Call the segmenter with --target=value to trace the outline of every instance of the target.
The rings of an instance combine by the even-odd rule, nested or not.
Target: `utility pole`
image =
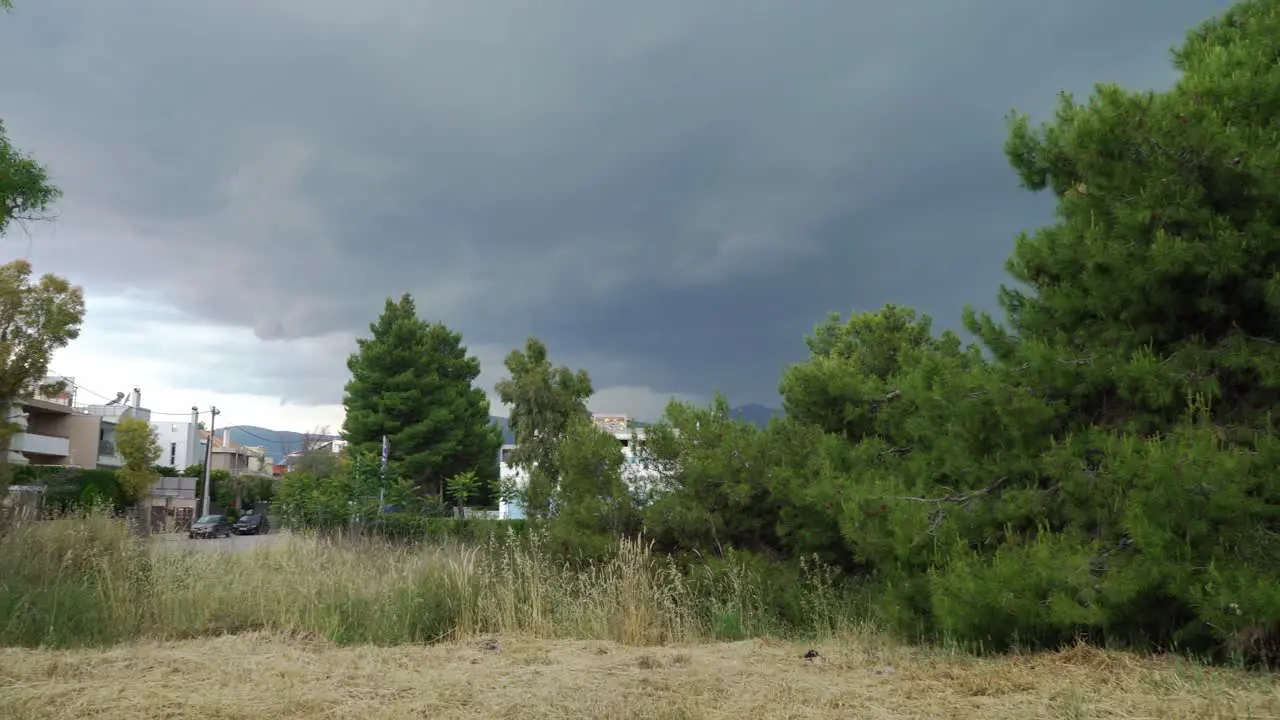
[[[193,453],[199,437],[199,423],[200,413],[197,406],[191,406],[192,413],[189,427],[186,433],[186,439],[183,445],[182,468],[184,472],[187,467],[196,464],[189,461],[194,458]],[[194,523],[199,517],[201,513],[197,513],[195,517],[190,518],[190,523]]]
[[[209,514],[210,507],[211,487],[211,477],[212,451],[216,418],[219,412],[216,406],[211,406],[210,420],[206,445],[202,507],[201,515],[205,515]]]
[[[385,505],[385,479],[389,453],[389,443],[387,435],[383,435],[382,440],[380,477],[379,515],[383,514],[383,508]]]

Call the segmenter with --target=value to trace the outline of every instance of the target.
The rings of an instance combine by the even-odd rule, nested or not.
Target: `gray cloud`
[[[735,401],[771,401],[780,365],[801,354],[801,336],[828,310],[866,309],[890,301],[915,305],[951,325],[963,303],[990,304],[1015,233],[1048,220],[1046,202],[1020,192],[999,151],[1009,106],[1045,113],[1061,87],[1084,92],[1098,79],[1156,87],[1172,80],[1166,49],[1228,0],[1075,3],[773,0],[613,2],[602,0],[365,0],[245,0],[197,5],[145,0],[106,5],[58,0],[28,0],[0,21],[0,65],[7,68],[0,110],[16,140],[48,162],[68,193],[56,229],[36,228],[36,259],[103,292],[136,284],[159,290],[184,310],[253,328],[264,339],[363,331],[385,297],[410,290],[426,313],[461,329],[472,344],[500,349],[537,333],[565,358],[591,358],[598,385],[646,385],[664,392],[727,391]],[[314,373],[303,373],[285,396],[316,396]]]

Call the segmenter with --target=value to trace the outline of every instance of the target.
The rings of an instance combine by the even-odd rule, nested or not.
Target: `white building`
[[[192,465],[200,465],[204,463],[204,451],[203,444],[200,440],[197,416],[194,412],[192,420],[186,421],[177,421],[166,419],[151,419],[151,425],[156,434],[162,453],[156,464],[173,467],[180,471]]]
[[[348,444],[346,440],[339,437],[334,437],[315,441],[314,445],[309,448],[303,448],[287,453],[282,462],[286,467],[291,468],[299,461],[306,452],[330,452],[336,455],[340,455],[346,451]]]
[[[592,414],[592,420],[597,426],[614,436],[620,443],[624,460],[623,479],[633,487],[648,483],[653,477],[640,463],[640,453],[643,449],[645,440],[645,431],[643,427],[636,426],[626,414]],[[501,478],[513,478],[518,488],[524,488],[527,484],[527,475],[523,470],[510,463],[510,455],[517,446],[513,444],[504,444],[501,449],[499,470]],[[511,502],[502,501],[499,505],[499,517],[503,519],[520,519],[525,517],[523,508],[517,499]]]

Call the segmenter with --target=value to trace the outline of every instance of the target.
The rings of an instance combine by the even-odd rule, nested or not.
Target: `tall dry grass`
[[[797,582],[780,582],[740,561],[717,562],[690,571],[652,554],[642,544],[622,542],[613,558],[575,565],[556,560],[537,537],[496,539],[483,546],[442,545],[409,547],[371,540],[294,537],[273,546],[232,553],[191,551],[186,543],[144,541],[131,535],[121,522],[91,515],[20,525],[0,540],[0,645],[68,647],[107,645],[142,639],[168,640],[247,631],[267,631],[354,643],[390,644],[452,640],[488,632],[530,637],[611,640],[634,646],[711,639],[738,639],[769,633],[827,635],[848,627],[857,616],[854,603],[819,566],[805,566]]]

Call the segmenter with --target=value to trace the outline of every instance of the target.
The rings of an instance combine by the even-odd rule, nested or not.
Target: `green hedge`
[[[404,513],[388,513],[363,523],[361,529],[364,533],[389,539],[408,542],[456,540],[469,543],[483,543],[495,537],[502,538],[510,534],[520,537],[527,537],[528,529],[525,520],[462,519],[453,517],[437,517]]]
[[[110,469],[80,469],[52,466],[17,465],[13,467],[13,485],[37,485],[45,488],[44,507],[45,512],[62,513],[77,507],[108,506],[115,510],[122,510],[126,503],[115,471]]]

